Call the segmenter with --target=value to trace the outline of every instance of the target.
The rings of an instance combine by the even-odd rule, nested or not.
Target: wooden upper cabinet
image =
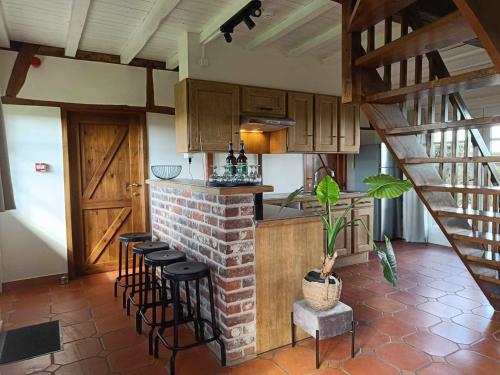
[[[314,133],[314,151],[319,152],[332,153],[338,151],[338,126],[339,112],[338,114],[339,101],[338,97],[322,95],[315,95],[315,110]]]
[[[289,128],[288,131],[287,149],[291,152],[311,152],[315,149],[313,148],[314,108],[314,95],[304,93],[288,92],[288,116],[296,121],[296,125]]]
[[[360,142],[360,118],[359,107],[355,105],[350,105],[342,104],[340,107],[339,141],[338,153],[355,153],[359,152]]]
[[[199,151],[222,152],[226,151],[229,142],[239,144],[239,86],[222,83],[187,79],[178,83],[176,87],[176,140],[178,152]]]
[[[263,116],[282,117],[286,117],[286,99],[287,95],[286,91],[263,88],[243,86],[241,89],[241,110],[242,114],[256,115]]]

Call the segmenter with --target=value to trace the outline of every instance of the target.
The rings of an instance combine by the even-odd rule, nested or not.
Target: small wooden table
[[[291,317],[292,347],[295,347],[296,342],[295,335],[295,327],[296,325],[315,338],[316,365],[316,369],[320,368],[319,347],[319,340],[340,335],[347,332],[351,332],[352,336],[351,351],[351,357],[354,358],[355,352],[355,327],[356,323],[353,319],[353,311],[351,307],[339,301],[331,310],[317,311],[308,306],[305,300],[301,300],[294,302]]]

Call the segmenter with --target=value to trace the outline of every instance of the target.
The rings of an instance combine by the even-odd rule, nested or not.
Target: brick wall
[[[255,242],[254,244],[255,230],[253,216],[253,195],[216,196],[211,194],[191,192],[177,189],[160,187],[151,185],[151,207],[153,236],[169,243],[176,249],[185,253],[187,257],[207,264],[211,269],[216,305],[217,324],[222,331],[226,348],[228,364],[234,364],[254,357],[256,349],[255,344],[255,279],[254,270]],[[202,304],[202,315],[209,318],[208,289],[205,283],[201,285]],[[221,355],[215,343],[211,348],[217,356]]]

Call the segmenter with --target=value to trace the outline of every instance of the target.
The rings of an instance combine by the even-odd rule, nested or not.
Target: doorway
[[[145,113],[133,113],[94,111],[62,111],[67,232],[68,238],[68,268],[71,277],[93,273],[116,270],[118,265],[119,251],[119,234],[125,232],[144,231],[148,229],[148,199],[145,181],[147,160],[145,117]]]

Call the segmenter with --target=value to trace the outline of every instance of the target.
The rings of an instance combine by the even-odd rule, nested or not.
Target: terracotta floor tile
[[[459,285],[439,280],[437,280],[427,284],[429,285],[427,286],[437,289],[441,290],[448,293],[453,293],[458,291],[464,289],[464,287]]]
[[[18,323],[29,322],[37,320],[42,320],[50,316],[49,306],[44,307],[40,307],[31,309],[29,308],[18,309],[9,313],[7,320],[8,322],[17,324]]]
[[[398,319],[409,324],[413,324],[418,327],[429,327],[441,322],[441,319],[434,315],[428,313],[424,311],[418,310],[414,308],[407,308],[409,309],[396,313],[394,316]]]
[[[411,288],[407,291],[411,294],[417,294],[424,297],[433,298],[437,298],[446,295],[446,293],[440,290],[433,288],[425,286],[416,286],[418,287]]]
[[[297,347],[286,350],[275,355],[274,360],[277,364],[291,375],[301,375],[310,373],[315,370],[315,355],[314,351],[301,347]],[[326,367],[328,362],[324,360],[320,362],[322,367]]]
[[[494,321],[500,322],[500,312],[496,312],[490,305],[486,306],[482,306],[472,310],[473,313]]]
[[[274,362],[267,360],[257,359],[231,368],[230,373],[232,375],[253,375],[257,374],[276,375],[285,375],[285,372],[280,369]],[[329,375],[326,373],[320,373],[324,375]],[[335,375],[334,373],[331,375]]]
[[[64,350],[61,352],[54,353],[54,363],[63,365],[97,356],[102,349],[100,344],[98,340],[94,338],[88,338],[81,340],[72,342],[64,345]]]
[[[346,333],[346,334],[327,339],[321,340],[319,345],[320,351],[320,357],[322,361],[329,360],[336,361],[344,359],[350,358],[351,354],[351,333]],[[308,340],[301,346],[311,351],[315,351],[315,340]]]
[[[400,369],[410,371],[414,371],[422,367],[431,362],[430,357],[406,344],[398,343],[393,343],[377,348],[377,353],[379,357],[389,362]]]
[[[358,321],[370,321],[375,319],[381,316],[382,314],[381,312],[374,309],[370,307],[363,305],[355,305],[357,306],[353,306],[353,311],[354,319]]]
[[[209,351],[206,346],[203,346],[192,349],[186,351],[182,351],[177,354],[176,363],[176,375],[201,375],[212,374],[217,375],[222,373],[224,369],[220,366],[219,362]],[[201,362],[204,366],[199,366]],[[192,359],[196,357],[196,361]]]
[[[461,374],[458,370],[447,364],[443,363],[432,363],[431,365],[417,372],[418,375],[461,375]]]
[[[443,278],[444,281],[452,283],[458,285],[466,287],[477,287],[477,283],[475,281],[472,277],[465,277],[453,275],[448,277]]]
[[[391,336],[405,336],[412,333],[416,332],[416,326],[405,323],[393,317],[383,317],[372,322],[371,326],[375,328],[382,333]]]
[[[63,339],[64,343],[68,343],[70,342],[79,340],[90,337],[96,333],[95,323],[91,322],[83,322],[85,323],[80,323],[68,326],[62,327]]]
[[[131,317],[127,317],[125,313],[126,312],[122,312],[123,315],[117,313],[107,317],[95,320],[96,327],[98,332],[102,334],[130,326],[131,322],[136,321]]]
[[[65,326],[88,321],[92,319],[91,313],[89,308],[86,308],[61,314],[57,314],[52,317],[52,320],[60,320],[62,325]]]
[[[475,330],[479,332],[492,333],[500,330],[500,322],[493,321],[477,315],[475,314],[461,314],[451,319],[455,322],[465,327]]]
[[[87,300],[88,299],[82,298],[74,300],[66,301],[52,302],[51,312],[55,314],[65,313],[68,312],[78,310],[89,307],[89,304]]]
[[[456,292],[457,295],[477,301],[482,303],[488,305],[489,303],[487,299],[479,288],[467,288],[460,291]]]
[[[138,345],[115,351],[114,351],[108,356],[108,360],[110,367],[111,371],[119,373],[148,366],[154,362],[154,356],[149,355],[147,343],[143,343]]]
[[[51,363],[50,355],[46,355],[31,359],[10,364],[0,366],[0,374],[5,375],[14,375],[29,374],[33,374],[37,372],[42,371],[48,367]]]
[[[423,303],[427,301],[427,299],[423,297],[416,294],[404,291],[400,291],[400,292],[393,293],[388,295],[390,298],[400,302],[407,305],[411,305],[414,306]]]
[[[486,338],[478,342],[471,346],[471,350],[479,353],[489,357],[498,361],[500,361],[500,342],[490,338]]]
[[[460,314],[461,314],[461,311],[453,307],[443,304],[439,302],[427,302],[416,307],[419,309],[440,317],[445,318],[451,318]]]
[[[445,358],[450,364],[461,371],[465,374],[482,375],[487,375],[498,374],[500,367],[500,362],[494,360],[490,358],[469,350],[461,350]]]
[[[365,350],[369,347],[374,347],[385,344],[390,342],[390,338],[388,335],[381,333],[374,328],[370,326],[358,325],[356,328],[355,347],[358,352],[360,348]]]
[[[463,310],[471,310],[477,307],[481,306],[481,302],[475,301],[470,299],[455,295],[448,295],[438,298],[438,301],[447,305]]]
[[[445,356],[450,354],[460,349],[459,348],[458,345],[453,342],[442,337],[429,332],[422,331],[415,334],[413,334],[404,338],[404,341],[409,344],[415,348],[420,350],[430,355],[435,356]]]
[[[399,375],[399,371],[393,367],[382,361],[376,357],[372,355],[363,354],[356,357],[345,362],[343,368],[351,375],[367,375],[371,374],[384,375]]]
[[[475,342],[481,338],[481,334],[478,332],[464,327],[455,323],[447,322],[443,322],[431,328],[431,331],[454,342],[461,344],[471,344]]]
[[[65,365],[59,368],[55,373],[55,375],[105,375],[109,374],[109,370],[105,358],[94,357],[96,358],[91,358],[71,364]]]
[[[101,337],[102,342],[105,350],[112,351],[132,346],[135,346],[147,340],[146,336],[137,334],[134,327],[129,326],[122,329],[107,333]]]
[[[374,298],[370,298],[365,301],[367,305],[377,310],[384,312],[390,313],[399,311],[405,309],[405,305],[401,304],[401,303],[389,298],[376,297]]]

